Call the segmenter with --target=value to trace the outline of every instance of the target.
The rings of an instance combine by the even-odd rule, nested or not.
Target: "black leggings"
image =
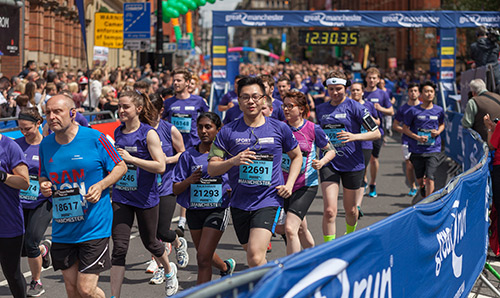
[[[125,266],[126,255],[128,250],[132,225],[134,221],[134,214],[136,215],[141,239],[146,249],[156,257],[161,257],[165,251],[165,246],[156,238],[158,222],[159,211],[159,204],[152,208],[144,209],[124,204],[114,202],[112,203],[113,211],[113,215],[112,236],[113,242],[112,261],[112,265],[121,266]]]
[[[172,219],[176,206],[176,195],[168,195],[166,196],[161,196],[159,206],[159,213],[158,226],[157,237],[164,242],[172,243],[176,238],[176,232],[170,229]]]
[[[43,238],[45,232],[52,218],[52,204],[48,199],[34,209],[23,209],[24,216],[25,228],[24,244],[22,252],[22,256],[26,256],[29,258],[37,258],[40,254],[39,244]]]
[[[0,262],[3,274],[8,282],[9,287],[14,298],[20,297],[25,298],[26,296],[26,282],[24,277],[21,271],[20,265],[21,257],[21,251],[23,243],[23,235],[17,237],[11,238],[0,238]]]

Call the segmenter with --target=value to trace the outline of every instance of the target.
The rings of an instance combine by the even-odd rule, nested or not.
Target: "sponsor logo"
[[[382,17],[382,23],[397,23],[401,26],[406,27],[423,27],[423,25],[434,24],[439,24],[439,17],[428,16],[424,15],[406,16],[400,13],[396,13],[388,15]]]
[[[428,118],[424,115],[420,115],[416,117],[418,118],[417,119],[421,120],[425,120]]]
[[[173,106],[169,108],[174,111],[179,111],[181,107],[179,106]]]
[[[274,139],[273,137],[269,137],[267,138],[259,138],[258,140],[259,144],[274,144]]]
[[[230,22],[235,21],[247,26],[266,26],[268,21],[283,21],[284,17],[283,15],[275,14],[263,14],[249,15],[245,13],[233,13],[225,16],[225,21]]]
[[[138,152],[138,148],[135,146],[125,146],[125,148],[124,148],[127,152],[131,153],[135,153]]]
[[[75,155],[70,159],[73,160],[81,160],[84,158],[79,155]]]
[[[498,26],[498,23],[500,23],[500,16],[497,15],[493,16],[483,16],[476,14],[472,14],[468,15],[462,16],[458,19],[460,24],[472,23],[476,25],[477,26],[485,26],[489,27],[494,26]]]
[[[452,71],[441,71],[441,79],[453,79],[454,77],[454,72]]]
[[[341,284],[341,297],[361,297],[363,292],[365,292],[364,297],[392,297],[392,273],[393,257],[391,254],[390,259],[390,266],[378,272],[370,274],[364,278],[350,282],[347,270],[349,263],[341,259],[335,258],[330,259],[319,265],[297,283],[286,293],[285,298],[289,298],[294,297],[320,280],[324,280],[328,277],[335,277]],[[328,297],[328,293],[321,293],[323,286],[319,286],[312,297]]]
[[[339,114],[335,114],[335,118],[338,119],[345,119],[347,118],[347,114],[345,113],[341,113]]]
[[[33,155],[32,157],[32,161],[33,160],[39,161],[39,156],[37,155]]]
[[[235,139],[236,143],[237,144],[241,145],[242,144],[250,144],[251,140],[248,138],[237,138]]]
[[[462,274],[463,255],[457,256],[456,251],[456,247],[464,236],[466,232],[466,214],[468,202],[466,202],[466,206],[459,211],[458,208],[459,204],[459,200],[455,200],[452,207],[455,210],[450,215],[453,219],[451,226],[444,228],[436,234],[436,238],[439,245],[439,248],[435,255],[435,261],[436,265],[435,272],[436,277],[439,276],[442,265],[448,256],[452,255],[452,267],[455,278],[459,278]]]
[[[193,106],[185,106],[185,110],[188,111],[194,111],[195,109],[195,107]]]
[[[318,22],[323,25],[326,26],[341,27],[345,26],[345,22],[362,22],[362,15],[327,15],[324,13],[319,12],[310,14],[304,16],[304,22],[308,23],[309,22]]]
[[[429,116],[429,119],[432,120],[438,120],[438,116]]]

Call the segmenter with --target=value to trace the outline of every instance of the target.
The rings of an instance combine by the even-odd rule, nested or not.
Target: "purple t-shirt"
[[[400,123],[401,127],[404,123],[405,115],[408,110],[415,106],[411,106],[407,104],[409,103],[406,103],[400,107],[397,112],[395,116],[395,120],[396,120]],[[408,145],[408,143],[411,138],[405,134],[403,133],[401,138],[402,144],[407,145]]]
[[[131,164],[127,164],[128,169],[126,174],[113,186],[112,201],[140,208],[151,208],[155,206],[159,203],[159,195],[157,174],[149,172],[141,168]],[[115,147],[124,149],[135,157],[146,160],[152,160],[147,144],[147,135],[150,130],[156,131],[149,125],[141,123],[140,127],[134,132],[126,134],[122,133],[123,124],[116,128],[114,133],[115,141]]]
[[[371,102],[365,100],[363,105],[368,111],[373,118],[377,118],[378,113],[374,106]],[[373,149],[373,141],[361,141],[362,147],[362,149]],[[364,133],[368,131],[362,126],[361,127],[361,132]]]
[[[242,117],[243,114],[239,107],[239,105],[236,105],[231,108],[227,110],[223,121],[224,124],[227,124],[237,119]]]
[[[266,117],[266,122],[262,126],[256,127],[250,127],[246,125],[243,118],[238,119],[222,127],[217,136],[212,146],[216,146],[225,152],[225,158],[230,158],[234,156],[248,148],[252,151],[256,151],[256,158],[253,164],[233,167],[227,172],[230,179],[230,185],[232,189],[232,198],[230,204],[233,207],[248,211],[252,211],[266,207],[283,206],[283,198],[277,195],[276,187],[285,183],[281,169],[282,153],[292,151],[298,144],[291,130],[288,125],[273,118]]]
[[[24,220],[22,207],[19,198],[20,190],[9,187],[4,183],[0,183],[0,199],[2,202],[2,206],[0,209],[0,238],[12,238],[24,234]],[[20,147],[11,139],[3,135],[0,140],[0,170],[12,174],[12,170],[20,164],[27,164],[24,154]]]
[[[365,101],[369,101],[374,104],[376,103],[380,104],[383,108],[388,108],[392,107],[392,103],[390,101],[389,95],[384,91],[378,88],[374,91],[370,91],[372,92],[365,91],[364,93]],[[382,112],[378,111],[376,117],[382,120],[383,120],[385,115]],[[383,125],[380,125],[379,129],[381,133],[381,135],[384,135],[384,132]]]
[[[207,171],[208,163],[208,153],[202,155],[196,148],[190,148],[180,155],[179,162],[175,165],[173,183],[181,182],[188,178],[194,172],[201,167],[202,174],[202,178],[199,183],[193,184],[183,192],[177,196],[177,203],[183,207],[189,209],[203,209],[224,208],[228,207],[230,198],[228,192],[230,188],[227,173],[221,176],[213,177],[209,176]]]
[[[39,178],[39,144],[35,145],[31,145],[26,142],[25,137],[22,137],[15,140],[15,141],[20,147],[24,153],[29,171],[30,183],[28,190],[21,190],[20,193],[21,204],[24,209],[34,209],[46,200],[49,199],[42,195],[40,191]]]
[[[228,93],[224,94],[219,103],[221,105],[227,105],[230,103],[228,102],[232,102],[236,105],[238,105],[238,96],[235,91],[229,91]]]
[[[164,110],[162,118],[167,120],[175,126],[181,133],[183,137],[185,148],[189,148],[199,143],[199,139],[197,133],[196,123],[197,117],[203,112],[208,112],[208,107],[205,101],[200,96],[192,95],[190,97],[184,100],[182,99],[178,99],[174,96],[164,101]]]
[[[172,128],[172,124],[164,120],[160,120],[158,128],[156,130],[160,138],[162,149],[165,154],[169,157],[174,155],[174,150],[172,142],[172,138],[171,134]],[[164,196],[172,194],[172,175],[175,164],[167,164],[165,171],[162,175],[159,175],[158,182],[158,190],[160,196]]]
[[[318,186],[318,171],[312,167],[312,161],[318,158],[317,157],[316,148],[324,148],[329,143],[329,139],[319,125],[317,125],[305,119],[304,123],[301,127],[297,128],[289,126],[298,142],[302,153],[303,162],[300,173],[293,187],[293,192],[305,186]],[[291,160],[286,153],[283,153],[282,168],[285,181],[287,178]]]
[[[307,94],[309,90],[307,86],[303,83],[301,83],[301,87],[299,88],[298,89],[296,85],[295,87],[295,83],[292,83],[291,88],[294,89],[294,88],[306,95]]]
[[[404,124],[408,126],[413,133],[420,135],[427,135],[429,140],[425,143],[418,143],[414,138],[409,138],[409,152],[418,154],[425,153],[432,153],[441,152],[441,139],[440,135],[434,138],[430,137],[430,130],[434,129],[438,129],[440,124],[444,123],[444,111],[442,107],[435,105],[430,109],[425,109],[420,105],[407,109],[404,119]]]
[[[285,116],[282,107],[283,102],[281,100],[275,99],[274,100],[272,104],[273,106],[273,111],[271,117],[281,121],[283,121],[285,120]]]
[[[337,151],[337,155],[331,162],[335,170],[342,172],[350,172],[363,170],[365,168],[361,142],[355,141],[356,142],[341,143],[341,140],[338,140],[336,134],[342,131],[347,131],[355,134],[360,133],[364,115],[370,113],[360,103],[347,97],[344,101],[337,106],[333,106],[329,101],[318,106],[317,110],[317,118],[320,125],[330,139],[330,141]]]

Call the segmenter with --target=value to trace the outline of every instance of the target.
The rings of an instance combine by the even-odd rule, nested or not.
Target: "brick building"
[[[27,61],[32,60],[36,61],[40,70],[53,59],[58,59],[60,63],[60,69],[69,70],[85,69],[87,65],[85,58],[85,50],[78,17],[78,10],[74,0],[47,0],[43,1],[37,0],[4,0],[1,5],[9,5],[12,10],[19,14],[19,29],[11,31],[19,32],[19,55],[15,56],[0,55],[0,72],[9,77],[16,75],[23,69]],[[94,36],[94,16],[96,12],[122,12],[124,0],[84,0],[84,4],[86,24],[88,62],[91,68],[93,64]],[[138,55],[130,51],[121,49],[109,49],[108,64],[112,66],[138,66]],[[199,22],[199,14],[197,10],[193,15],[193,31],[196,41],[201,36]],[[174,35],[171,23],[163,23],[164,41],[174,40],[169,37]],[[150,0],[152,13],[156,10],[156,0]],[[152,45],[154,50],[155,35],[154,27],[152,27]],[[180,17],[180,21],[185,33],[184,17]]]

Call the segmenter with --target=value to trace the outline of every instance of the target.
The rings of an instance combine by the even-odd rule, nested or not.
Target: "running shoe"
[[[361,209],[360,206],[357,206],[358,212],[358,219],[359,219],[364,216],[364,214]]]
[[[32,280],[27,291],[27,296],[30,297],[38,297],[45,293],[45,291],[42,284],[36,281]]]
[[[368,183],[365,181],[364,180],[362,185],[363,189],[363,195],[367,194],[366,193],[366,190],[368,186]]]
[[[369,197],[373,197],[374,198],[378,196],[376,190],[376,185],[369,185],[370,192],[369,193]]]
[[[189,262],[189,255],[187,249],[188,247],[186,239],[182,237],[180,237],[178,238],[181,243],[182,244],[178,247],[180,248],[175,248],[177,262],[180,268],[186,268]]]
[[[157,263],[155,259],[153,258],[152,257],[151,261],[148,262],[148,266],[146,270],[146,273],[153,273],[157,271],[158,269],[159,268]]]
[[[415,188],[411,188],[408,194],[408,196],[411,196],[412,197],[416,195],[417,191],[417,189]]]
[[[52,243],[51,240],[47,239],[45,239],[39,244],[42,245],[46,248],[46,252],[45,255],[42,255],[42,267],[46,269],[46,268],[50,267],[51,263],[50,251]]]
[[[232,274],[234,271],[236,263],[234,259],[231,258],[224,261],[224,264],[225,262],[227,266],[227,270],[225,271],[220,271],[220,276],[223,277],[228,275],[232,275]]]
[[[150,279],[149,284],[153,284],[158,285],[162,284],[165,280],[165,276],[164,267],[159,267],[154,273],[152,278]]]
[[[179,238],[180,237],[184,237],[185,233],[185,229],[184,226],[180,226],[180,224],[177,229],[175,231]]]
[[[267,253],[273,252],[272,251],[272,245],[270,241],[267,248]]]
[[[172,246],[171,243],[167,242],[164,243],[165,247],[165,248],[167,255],[171,255],[170,254],[172,250]]]
[[[173,262],[170,262],[170,266],[172,271],[168,275],[165,275],[165,279],[166,283],[165,288],[166,296],[172,296],[176,294],[178,290],[177,268],[176,266]]]

